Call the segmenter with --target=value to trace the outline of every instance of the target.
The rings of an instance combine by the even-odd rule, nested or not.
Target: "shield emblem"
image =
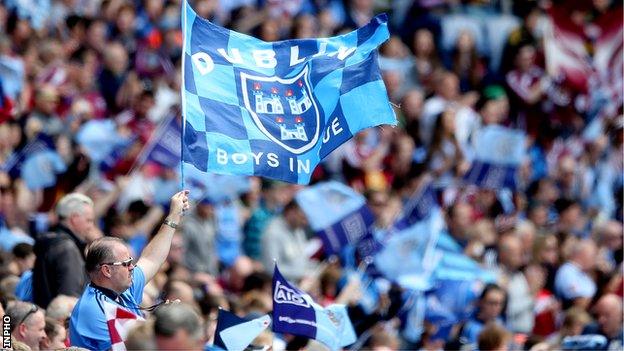
[[[244,105],[250,114],[255,124],[268,138],[288,151],[296,154],[300,154],[309,150],[318,142],[320,131],[320,115],[318,105],[313,95],[309,78],[309,73],[307,65],[300,73],[291,78],[284,79],[277,77],[265,77],[255,76],[242,72],[240,74],[242,94]]]

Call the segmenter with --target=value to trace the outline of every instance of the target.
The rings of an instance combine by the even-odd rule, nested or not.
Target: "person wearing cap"
[[[170,249],[173,236],[182,218],[183,212],[189,208],[188,199],[188,191],[184,190],[175,194],[171,199],[170,211],[157,233],[144,249],[140,258],[135,262],[127,245],[120,239],[112,237],[99,238],[88,246],[86,260],[86,269],[89,276],[90,282],[75,306],[70,319],[70,340],[72,345],[86,348],[90,350],[106,350],[111,348],[111,339],[103,306],[108,303],[116,305],[120,308],[139,316],[143,316],[141,305],[144,287],[153,278],[167,258]]]

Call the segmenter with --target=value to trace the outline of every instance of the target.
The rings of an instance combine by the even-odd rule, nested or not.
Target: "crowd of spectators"
[[[380,70],[400,125],[365,130],[330,155],[314,172],[313,182],[334,178],[365,194],[380,230],[392,224],[418,181],[430,175],[450,234],[471,258],[497,275],[497,283],[484,286],[469,318],[455,325],[448,340],[434,340],[436,325],[426,324],[420,341],[404,340],[394,286],[382,296],[374,314],[351,314],[359,339],[358,347],[375,350],[408,349],[506,349],[507,344],[519,349],[558,350],[565,336],[603,334],[611,350],[624,348],[622,332],[622,277],[623,119],[621,106],[596,113],[577,103],[588,97],[558,88],[545,71],[543,40],[548,7],[564,5],[581,25],[608,11],[622,11],[621,2],[606,0],[583,1],[437,0],[190,0],[197,14],[225,27],[269,41],[330,36],[359,28],[379,12],[388,12],[391,37],[380,49]],[[180,183],[178,171],[136,161],[160,122],[180,110],[180,70],[183,38],[180,26],[181,0],[7,0],[0,2],[0,217],[0,313],[10,315],[14,350],[58,349],[67,345],[67,319],[85,283],[84,248],[96,238],[110,235],[126,240],[136,258],[162,221],[168,200]],[[237,217],[233,228],[216,215],[224,208],[212,198],[197,198],[174,239],[166,264],[144,290],[144,306],[178,298],[182,303],[158,307],[147,323],[129,333],[127,349],[201,349],[212,343],[218,306],[245,317],[271,312],[271,276],[275,257],[282,273],[324,305],[338,301],[356,307],[362,295],[357,283],[346,283],[341,262],[324,256],[301,211],[293,199],[300,186],[251,177],[246,190],[226,205]],[[513,194],[465,185],[461,176],[470,168],[472,135],[482,127],[496,124],[525,130],[528,154],[519,171],[519,187]],[[55,153],[35,177],[11,164],[18,154],[23,158],[43,134]],[[323,348],[319,344],[288,335],[274,337],[267,330],[253,343],[278,349]],[[232,231],[242,233],[234,248],[221,238]],[[117,144],[123,144],[125,152],[109,161]]]

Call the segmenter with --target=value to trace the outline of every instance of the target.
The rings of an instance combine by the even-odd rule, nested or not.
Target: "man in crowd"
[[[600,298],[594,306],[593,311],[596,321],[596,323],[590,325],[584,330],[584,334],[597,334],[602,335],[607,338],[607,343],[605,349],[610,350],[621,350],[624,346],[624,338],[622,322],[623,322],[623,305],[621,297],[613,294],[607,294]]]
[[[39,344],[46,338],[45,327],[45,316],[44,311],[34,304],[20,301],[14,301],[7,306],[6,315],[10,317],[11,323],[11,336],[16,340],[24,343],[29,346],[32,350],[39,350]]]
[[[88,197],[79,193],[71,193],[62,198],[57,205],[56,210],[59,219],[59,223],[55,230],[49,233],[43,234],[37,239],[34,249],[36,258],[32,281],[34,302],[45,309],[50,301],[59,294],[79,296],[85,286],[84,257],[84,250],[87,244],[92,241],[96,232],[94,208],[93,201]]]
[[[72,345],[83,347],[92,350],[108,350],[111,346],[111,340],[102,304],[107,303],[114,304],[135,314],[142,315],[139,306],[142,300],[143,290],[146,284],[152,279],[166,259],[170,249],[173,236],[182,217],[183,212],[189,208],[187,190],[176,193],[171,199],[170,212],[157,233],[146,247],[135,265],[134,260],[130,255],[129,247],[120,239],[109,237],[98,239],[89,246],[86,259],[86,268],[91,282],[84,291],[73,311],[70,321],[70,338]]]

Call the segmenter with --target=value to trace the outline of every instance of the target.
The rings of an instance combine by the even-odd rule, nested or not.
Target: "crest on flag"
[[[306,67],[293,78],[283,79],[276,76],[270,77],[256,76],[241,72],[240,75],[244,105],[258,128],[271,140],[290,152],[300,154],[312,148],[318,140],[319,136],[320,116],[319,109],[310,85],[308,67]]]

